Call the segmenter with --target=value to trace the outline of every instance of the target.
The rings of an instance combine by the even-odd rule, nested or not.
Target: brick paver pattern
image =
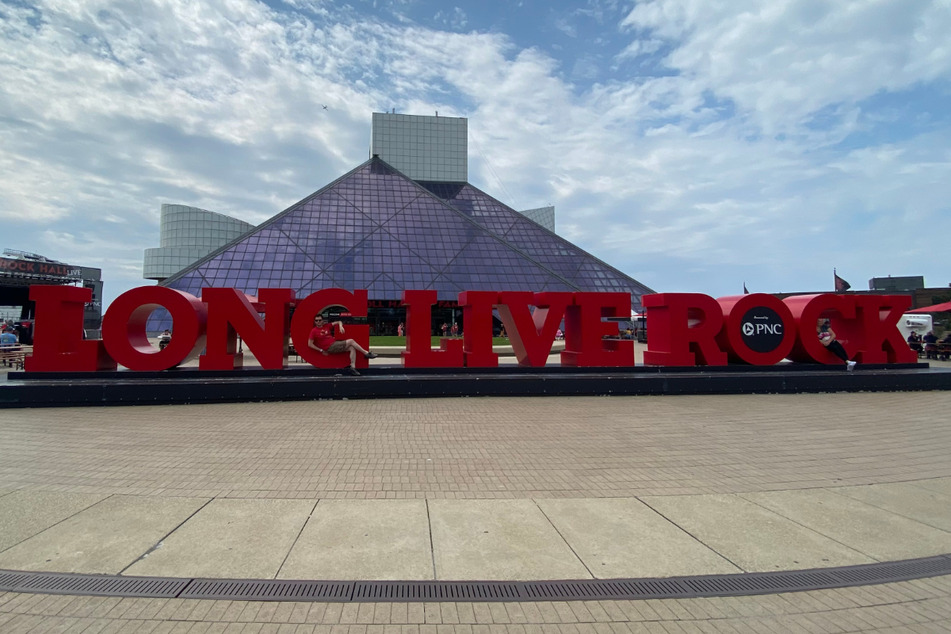
[[[0,488],[165,496],[297,498],[566,498],[746,492],[896,482],[951,476],[951,392],[733,396],[570,398],[494,398],[311,402],[62,409],[0,410]],[[474,633],[486,632],[951,632],[951,576],[884,585],[751,597],[668,600],[531,603],[282,603],[112,598],[0,593],[0,632],[190,632]]]
[[[951,392],[732,396],[420,399],[8,410],[0,410],[0,489],[29,488],[59,491],[166,496],[298,498],[565,498],[747,492],[882,483],[951,476]]]

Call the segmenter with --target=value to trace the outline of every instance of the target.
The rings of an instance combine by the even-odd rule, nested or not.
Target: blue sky
[[[951,284],[946,241],[951,232],[951,6],[949,0],[665,0],[634,2],[490,2],[270,0],[25,2],[0,0],[0,246],[103,269],[106,303],[128,288],[140,285],[143,250],[157,245],[160,204],[181,203],[231,215],[257,224],[366,161],[373,111],[469,117],[470,182],[519,210],[554,203],[558,233],[657,291],[729,295],[743,291],[782,292],[832,289],[832,268],[859,289],[873,276],[923,275],[929,287]]]

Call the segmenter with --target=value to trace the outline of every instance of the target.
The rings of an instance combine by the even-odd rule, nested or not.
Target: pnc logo
[[[784,327],[783,317],[777,310],[783,311],[778,303],[772,307],[758,303],[758,305],[751,305],[749,309],[742,312],[742,316],[737,325],[743,344],[755,353],[766,354],[779,350],[785,339],[788,344]]]
[[[783,334],[782,323],[758,323],[754,324],[749,322],[742,323],[742,332],[744,336],[764,335],[777,335],[781,336]]]

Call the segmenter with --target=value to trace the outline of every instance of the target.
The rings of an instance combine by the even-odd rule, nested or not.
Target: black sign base
[[[226,372],[204,372],[189,368],[153,373],[111,372],[90,374],[11,372],[0,385],[0,408],[209,403],[370,398],[410,398],[496,396],[687,395],[951,390],[951,370],[930,367],[926,363],[895,365],[859,365],[853,373],[843,367],[785,363],[766,367],[736,366],[702,368],[637,366],[633,368],[523,368],[511,365],[490,369],[408,369],[397,366],[376,366],[362,371],[361,376],[351,376],[344,371],[293,368],[277,371],[249,369]]]

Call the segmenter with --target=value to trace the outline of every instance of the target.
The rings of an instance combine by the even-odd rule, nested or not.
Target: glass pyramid
[[[162,285],[198,295],[202,286],[233,287],[254,296],[260,288],[293,288],[300,299],[321,288],[367,289],[370,300],[399,300],[404,289],[436,289],[439,299],[454,301],[462,290],[587,291],[631,292],[633,309],[640,309],[640,295],[654,292],[467,183],[417,183],[375,157],[241,237],[163,281]],[[165,311],[155,311],[149,330],[167,326],[158,322]]]

